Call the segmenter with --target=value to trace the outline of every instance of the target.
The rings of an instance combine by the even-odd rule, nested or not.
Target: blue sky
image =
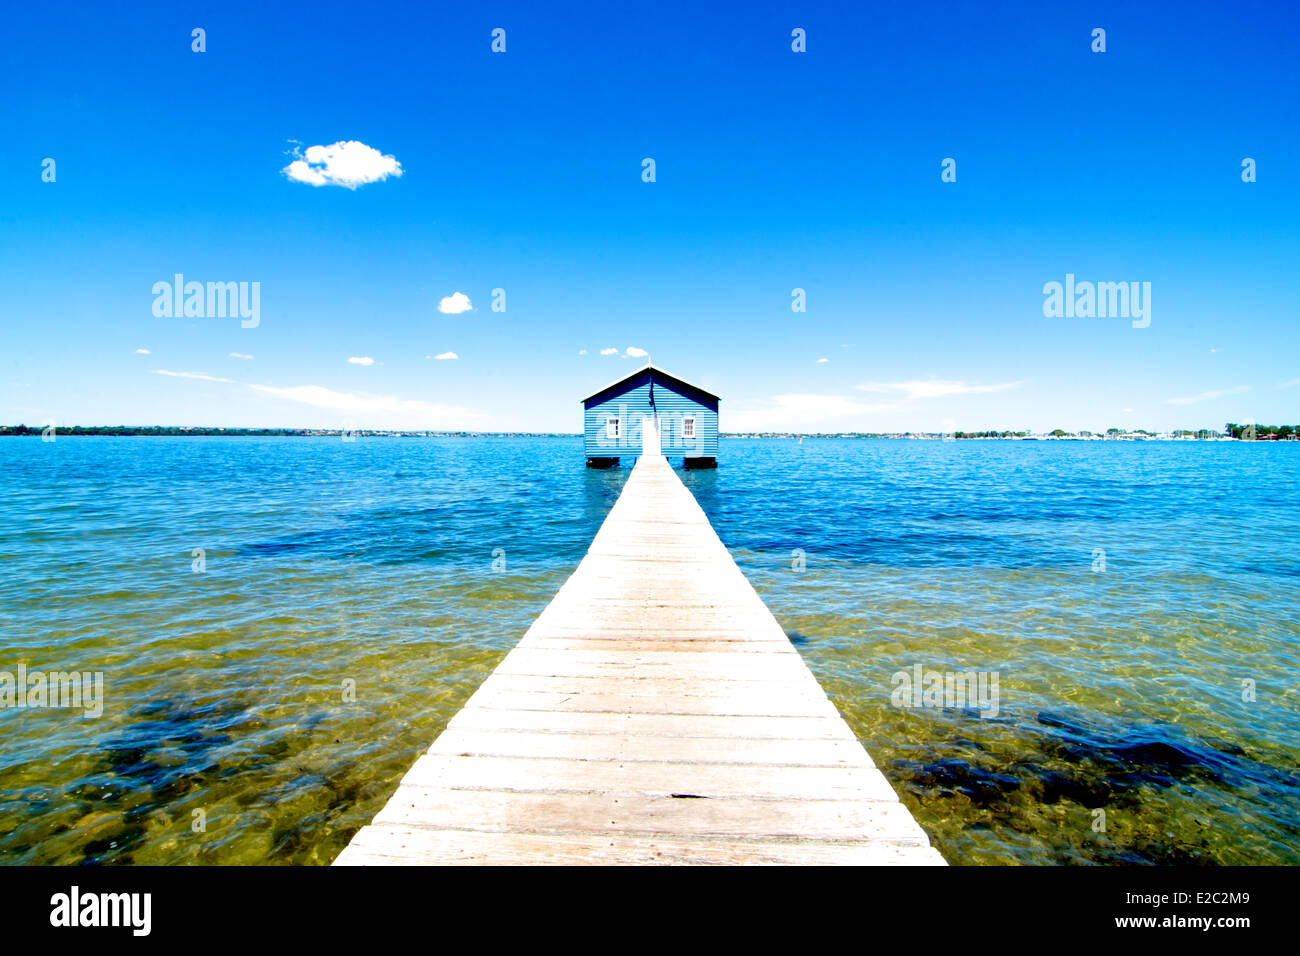
[[[757,4],[539,5],[165,4],[80,8],[55,3],[14,6],[4,33],[0,218],[0,422],[580,430],[579,398],[643,362],[629,348],[723,396],[722,429],[893,430],[1221,427],[1225,421],[1300,422],[1297,283],[1300,279],[1300,12],[1291,4]],[[152,287],[178,273],[190,280],[259,282],[260,320],[156,317]],[[1044,283],[1086,280],[1151,282],[1150,322],[1044,316]],[[401,173],[353,187],[301,183],[283,171],[312,146],[361,142]],[[440,300],[464,294],[469,311],[440,313]],[[941,160],[956,159],[957,182],[940,182]],[[806,30],[807,53],[791,51],[793,28]],[[1243,158],[1257,161],[1257,182],[1242,183]],[[193,27],[206,30],[206,53],[191,51]],[[489,49],[495,27],[506,29],[506,53]],[[1106,29],[1106,53],[1091,52],[1095,27]],[[806,290],[806,312],[792,312],[792,289]],[[506,312],[492,312],[492,289],[505,289]],[[643,158],[655,159],[656,182],[642,182]],[[44,158],[55,159],[55,182],[42,182]]]

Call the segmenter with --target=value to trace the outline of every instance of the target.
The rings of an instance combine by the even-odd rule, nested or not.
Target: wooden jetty
[[[641,457],[581,563],[520,641],[409,771],[387,804],[335,859],[335,865],[454,864],[941,864],[945,863],[867,754],[720,541],[700,507],[662,456]]]

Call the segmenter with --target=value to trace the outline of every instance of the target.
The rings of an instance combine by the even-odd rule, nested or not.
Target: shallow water
[[[955,863],[1131,862],[1300,863],[1298,648],[1300,445],[724,440],[717,471],[682,473],[722,538],[864,743],[947,859]],[[11,863],[326,863],[382,805],[402,775],[517,639],[574,567],[621,488],[627,470],[588,471],[576,439],[73,438],[0,440],[0,669],[103,671],[106,703],[98,719],[64,709],[0,709],[0,861]],[[917,666],[940,672],[996,672],[998,708],[893,706],[894,675]]]

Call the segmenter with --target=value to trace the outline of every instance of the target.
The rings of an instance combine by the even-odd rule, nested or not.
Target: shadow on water
[[[192,796],[207,798],[223,790],[246,808],[271,813],[277,805],[312,787],[327,793],[326,805],[310,818],[276,814],[270,861],[294,862],[320,843],[320,830],[364,798],[365,778],[341,772],[335,779],[301,769],[288,780],[284,777],[285,764],[303,747],[280,735],[268,740],[266,723],[249,707],[231,700],[204,702],[172,698],[136,707],[130,715],[137,720],[103,743],[93,766],[58,801],[68,812],[65,823],[55,826],[53,832],[73,835],[76,858],[59,859],[60,864],[129,864],[140,847],[157,839],[160,826],[189,832],[190,809],[185,799]],[[294,737],[305,742],[324,714],[296,726]],[[190,853],[194,862],[204,862],[205,844],[196,840]],[[10,845],[5,853],[23,853],[32,847]]]
[[[338,513],[333,527],[309,529],[236,546],[235,556],[252,559],[318,559],[363,563],[373,566],[431,563],[452,567],[479,562],[484,528],[498,528],[498,543],[507,546],[513,556],[534,555],[543,561],[553,558],[566,562],[582,552],[618,497],[631,470],[630,466],[601,470],[584,468],[558,493],[525,480],[514,482],[508,495],[482,499],[466,498],[442,505],[401,507],[385,506]],[[541,505],[545,535],[536,534],[538,527],[513,535],[514,521],[505,521],[502,516],[535,514]]]
[[[721,466],[717,469],[703,469],[687,471],[678,462],[673,465],[683,483],[696,499],[702,510],[709,516],[716,514],[727,502],[725,482],[726,475],[720,475]]]
[[[630,465],[621,464],[617,467],[605,469],[584,468],[582,481],[584,523],[593,528],[598,528],[603,521],[618,498],[631,471]]]
[[[104,743],[99,761],[85,782],[72,789],[67,796],[83,805],[86,817],[113,805],[113,796],[125,793],[149,796],[122,812],[120,826],[82,844],[83,863],[131,863],[131,853],[148,839],[147,818],[192,792],[203,790],[224,772],[217,753],[236,740],[261,729],[263,724],[234,702],[189,703],[173,698],[141,705],[130,713],[138,720]]]
[[[1037,835],[1038,827],[1026,818],[1025,805],[1049,808],[1071,803],[1090,810],[1152,812],[1152,793],[1175,787],[1205,787],[1250,801],[1267,800],[1287,846],[1300,836],[1300,781],[1295,773],[1251,758],[1243,748],[1229,742],[1199,739],[1173,724],[1102,725],[1072,713],[1044,712],[1037,715],[1037,735],[1016,749],[1020,757],[994,753],[975,741],[960,739],[945,741],[946,755],[930,761],[896,761],[894,766],[903,788],[933,811],[959,803],[985,812],[985,820],[999,827]],[[1129,839],[1108,830],[1111,841],[1094,843],[1086,850],[1089,862],[1140,864],[1216,864],[1222,849],[1180,827],[1179,839],[1154,840],[1132,833]],[[1062,847],[1052,848],[1054,862],[1078,862]]]
[[[822,500],[807,500],[801,488],[750,487],[722,469],[678,473],[728,546],[758,553],[785,553],[816,541],[816,553],[823,558],[851,564],[922,568],[937,567],[1038,568],[1058,566],[1064,561],[1077,561],[1077,555],[1064,553],[1051,541],[1034,541],[1019,535],[1010,541],[996,520],[1009,525],[1012,518],[1024,520],[1024,513],[963,505],[960,510],[924,512],[915,508],[900,509],[897,500],[882,494],[879,501],[857,499],[829,509]],[[773,524],[781,528],[780,536],[772,534]],[[1039,513],[1036,520],[1055,516]]]
[[[376,564],[403,564],[464,555],[484,522],[498,511],[499,505],[471,500],[453,505],[401,508],[383,507],[341,515],[342,523],[335,527],[303,531],[241,545],[234,551],[237,556],[254,558],[299,557],[323,558],[329,560],[363,560]]]

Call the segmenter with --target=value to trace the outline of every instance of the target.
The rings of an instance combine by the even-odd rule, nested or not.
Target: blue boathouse
[[[617,464],[621,457],[660,454],[670,457],[682,457],[686,468],[716,468],[719,397],[655,366],[649,364],[606,386],[584,399],[584,444],[588,467],[606,468]]]

